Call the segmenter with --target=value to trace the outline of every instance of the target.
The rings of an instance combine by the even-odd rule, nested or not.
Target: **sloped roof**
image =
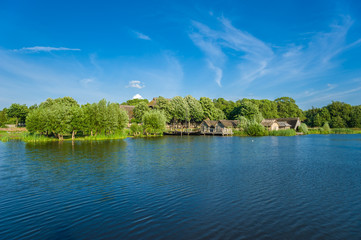
[[[286,122],[278,122],[279,126],[282,127],[291,127],[291,125]]]
[[[269,119],[265,119],[262,121],[268,120],[266,121],[270,120],[274,120],[278,122],[278,123],[283,122],[284,122],[290,125],[290,128],[295,129],[300,125],[300,121],[299,117],[295,117],[297,118],[279,118]]]
[[[219,121],[223,126],[227,127],[231,127],[235,128],[239,125],[240,121],[238,120],[219,120]]]
[[[133,115],[133,111],[135,107],[136,106],[126,105],[120,105],[120,108],[123,109],[127,112],[129,119],[133,118],[134,114]]]
[[[273,124],[278,122],[274,119],[265,119],[263,120],[262,120],[261,124],[266,127],[271,127],[272,125]]]
[[[218,121],[211,120],[207,119],[208,120],[204,120],[203,123],[204,123],[209,127],[215,127],[217,125]]]

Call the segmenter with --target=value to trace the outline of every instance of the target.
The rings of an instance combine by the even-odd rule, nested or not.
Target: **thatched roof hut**
[[[127,112],[129,119],[129,120],[133,118],[134,116],[133,111],[135,107],[136,106],[126,105],[120,105],[120,108],[125,110]]]

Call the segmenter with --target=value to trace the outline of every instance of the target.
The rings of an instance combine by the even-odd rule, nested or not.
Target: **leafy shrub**
[[[260,124],[255,121],[252,121],[248,123],[246,128],[245,131],[249,136],[264,136],[266,131],[263,125]]]
[[[269,131],[268,135],[271,136],[294,136],[296,135],[296,131],[293,129],[284,129],[286,130],[281,130]]]
[[[306,124],[304,123],[302,123],[299,128],[299,131],[305,134],[308,134],[308,128]]]

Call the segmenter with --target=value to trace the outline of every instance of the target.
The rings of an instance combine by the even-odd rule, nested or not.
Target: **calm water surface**
[[[251,138],[229,137],[171,137],[93,142],[30,144],[19,142],[0,143],[0,239],[361,239],[361,135],[310,135],[294,137],[271,137]]]

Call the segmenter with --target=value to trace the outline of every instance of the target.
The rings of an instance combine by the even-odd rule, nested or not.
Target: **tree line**
[[[189,95],[185,97],[176,96],[171,99],[158,97],[153,105],[149,108],[149,101],[145,99],[132,99],[121,104],[135,106],[133,122],[132,131],[140,133],[155,134],[164,131],[165,123],[172,124],[198,123],[206,119],[215,120],[225,119],[234,120],[241,120],[241,126],[251,122],[256,128],[255,123],[259,123],[265,118],[276,118],[299,117],[310,127],[321,127],[327,123],[333,128],[361,128],[361,105],[355,106],[345,103],[336,101],[321,108],[313,108],[303,111],[299,108],[294,99],[287,97],[283,97],[272,100],[245,99],[234,101],[228,101],[223,98],[213,99],[202,97],[199,100]],[[119,108],[119,103],[110,103],[103,99],[97,103],[80,105],[73,99],[69,97],[55,99],[48,99],[39,105],[28,106],[19,104],[13,104],[7,109],[0,110],[0,126],[9,123],[17,124],[26,122],[27,129],[31,132],[57,136],[61,140],[65,134],[72,134],[73,139],[78,133],[91,136],[99,134],[113,134],[124,129],[129,120],[125,111]],[[142,123],[142,129],[135,124]]]

